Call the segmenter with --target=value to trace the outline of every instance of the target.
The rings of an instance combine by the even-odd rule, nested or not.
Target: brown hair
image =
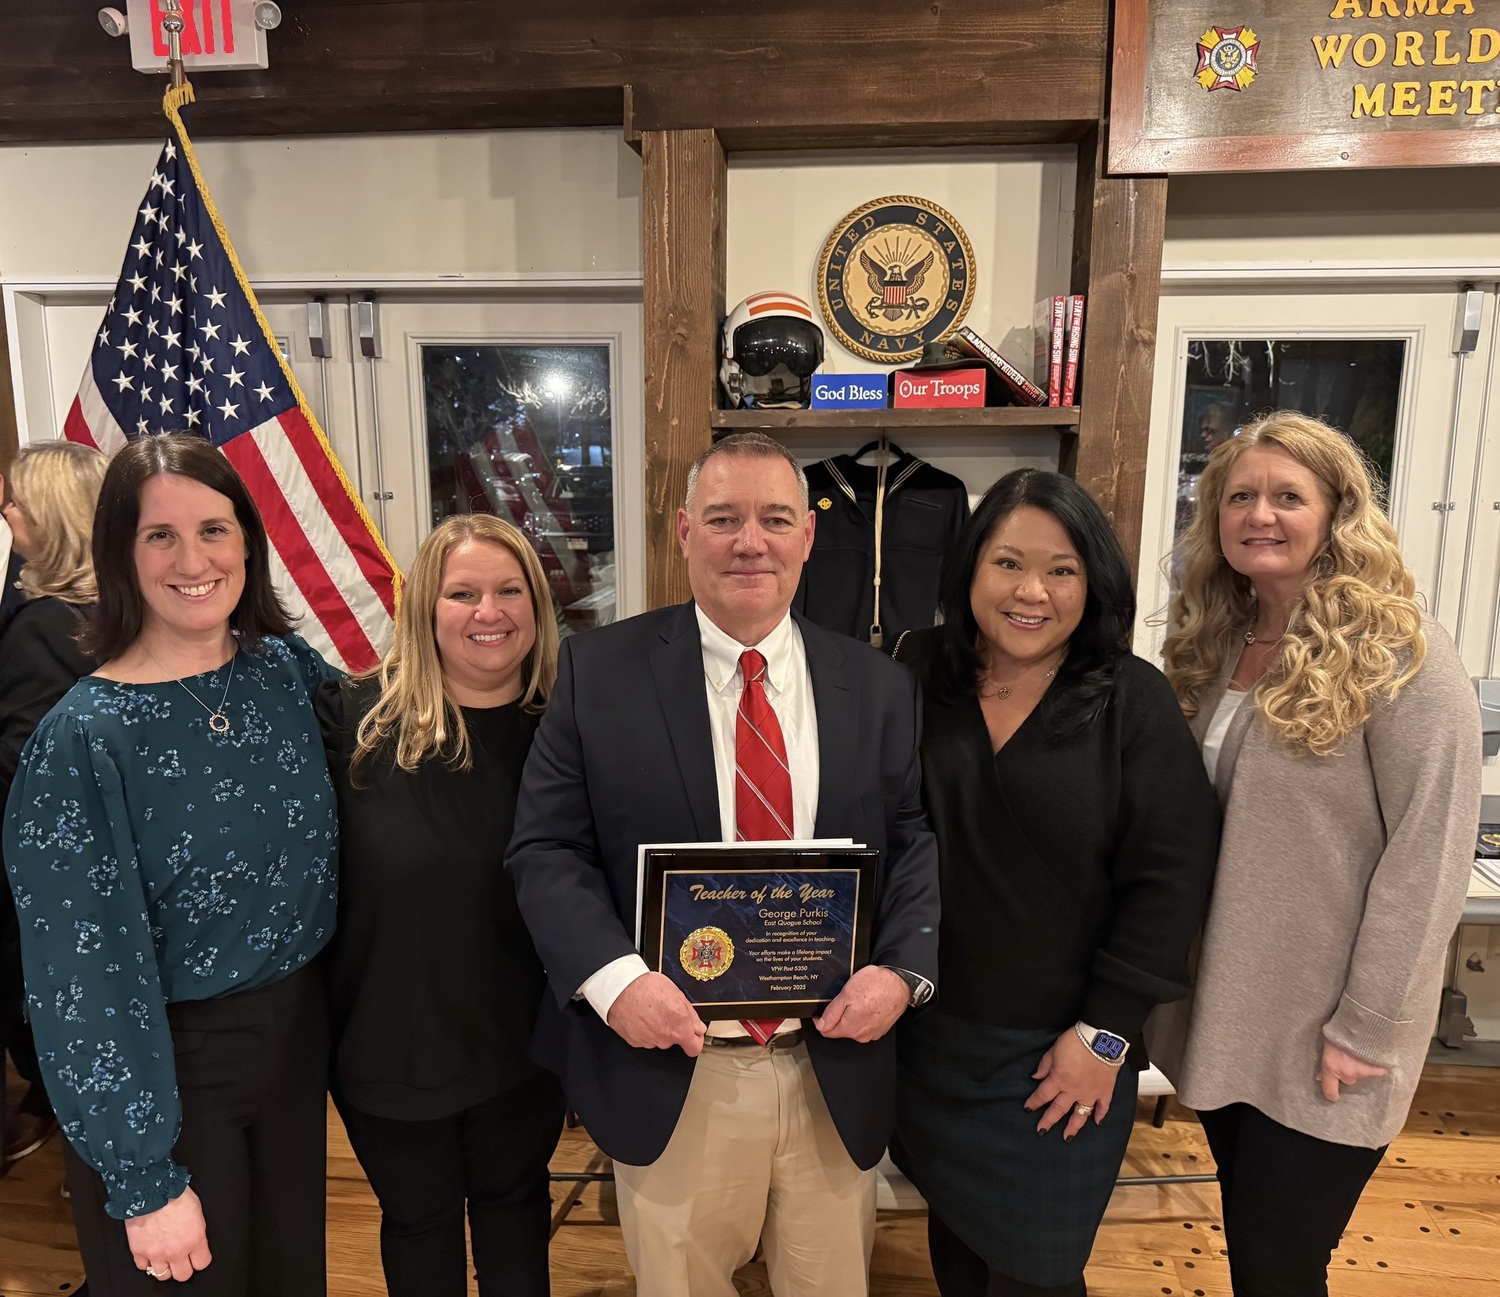
[[[134,558],[142,488],[150,478],[167,473],[198,482],[230,499],[247,550],[244,590],[228,621],[244,647],[254,651],[266,637],[292,634],[292,621],[276,594],[270,578],[269,546],[263,523],[246,486],[229,461],[205,439],[184,433],[138,436],[114,456],[105,474],[95,518],[92,549],[99,594],[94,623],[82,640],[86,649],[104,662],[120,656],[141,634],[144,607]]]

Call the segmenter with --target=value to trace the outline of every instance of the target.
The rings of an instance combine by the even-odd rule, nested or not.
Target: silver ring
[[[148,1266],[145,1271],[148,1276],[159,1279],[169,1277],[171,1273],[170,1266],[159,1271],[154,1267]]]
[[[1075,1111],[1079,1116],[1088,1117],[1094,1112],[1094,1105],[1075,1105]]]

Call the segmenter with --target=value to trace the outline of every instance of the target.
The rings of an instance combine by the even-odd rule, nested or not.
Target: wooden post
[[[1095,496],[1110,518],[1134,570],[1138,562],[1141,530],[1167,191],[1166,178],[1108,177],[1105,172],[1102,132],[1095,130],[1079,145],[1072,292],[1087,294],[1080,382],[1081,419],[1077,437],[1064,453],[1064,468]]]
[[[710,416],[717,404],[718,337],[725,310],[725,219],[727,174],[725,153],[714,130],[650,131],[642,133],[643,197],[642,203],[645,389],[645,452],[648,606],[654,608],[688,599],[687,579],[674,530],[690,464],[711,442]]]

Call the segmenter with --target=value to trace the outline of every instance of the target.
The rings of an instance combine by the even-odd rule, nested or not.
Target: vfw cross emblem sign
[[[974,295],[974,255],[968,237],[950,213],[923,198],[893,195],[866,203],[843,218],[829,235],[819,259],[819,303],[827,323],[844,347],[865,359],[893,364],[920,357],[924,342],[939,339],[963,321]]]
[[[1248,26],[1227,28],[1215,26],[1208,29],[1197,43],[1198,59],[1194,77],[1208,91],[1222,89],[1243,90],[1254,80],[1257,72],[1258,37]]]

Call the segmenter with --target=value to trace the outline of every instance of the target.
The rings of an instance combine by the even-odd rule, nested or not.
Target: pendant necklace
[[[227,677],[223,693],[217,709],[211,708],[200,698],[181,680],[176,681],[209,715],[209,727],[214,733],[222,735],[230,731],[230,720],[223,710],[233,677],[232,667],[237,659],[237,652],[226,665]]]
[[[1011,697],[1013,686],[1019,684],[1026,674],[1022,675],[1009,684],[1000,686],[992,692],[986,693],[981,689],[978,694],[981,698],[988,697],[1003,701]],[[1050,680],[1056,673],[1062,663],[1058,662],[1042,676],[1043,681]]]

